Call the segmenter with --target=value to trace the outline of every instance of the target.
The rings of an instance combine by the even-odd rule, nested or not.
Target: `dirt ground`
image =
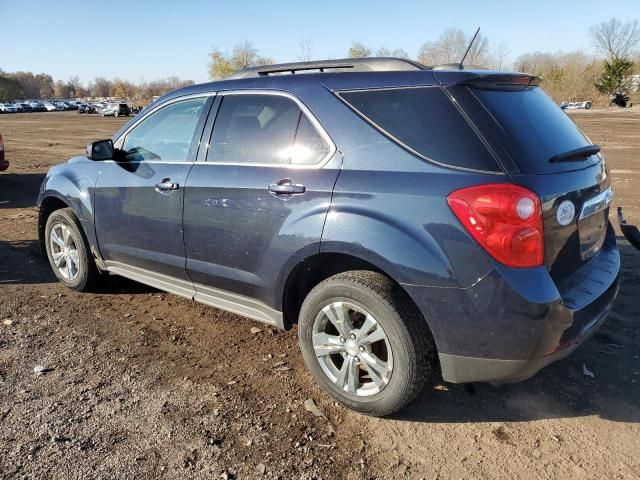
[[[425,479],[640,478],[640,356],[639,313],[640,253],[621,240],[622,287],[614,310],[600,332],[570,357],[547,368],[529,381],[508,386],[472,385],[441,385],[424,393],[408,409],[391,419],[375,419],[352,413],[331,402],[310,380],[298,351],[296,330],[284,332],[113,276],[98,294],[76,294],[57,283],[37,247],[35,202],[39,186],[47,168],[83,151],[86,142],[110,136],[124,120],[66,113],[0,115],[0,128],[11,170],[0,175],[0,478],[224,478]],[[640,158],[640,109],[572,112],[572,116],[606,155],[615,187],[614,206],[623,205],[628,217],[640,224]],[[303,403],[313,398],[328,421],[307,411]],[[40,375],[33,372],[37,365],[48,370]]]

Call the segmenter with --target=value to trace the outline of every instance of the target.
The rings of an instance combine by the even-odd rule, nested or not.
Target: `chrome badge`
[[[575,205],[570,200],[564,200],[559,206],[557,210],[557,220],[560,225],[565,226],[569,225],[573,220],[575,216]]]

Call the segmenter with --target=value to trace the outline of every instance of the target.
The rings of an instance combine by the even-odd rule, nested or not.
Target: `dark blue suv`
[[[429,67],[401,59],[376,58],[277,65],[244,70],[228,80],[183,88],[159,99],[124,126],[112,139],[90,143],[86,154],[50,169],[39,195],[41,244],[58,279],[73,290],[88,291],[103,274],[117,274],[284,329],[297,323],[301,348],[310,373],[327,392],[349,407],[373,415],[386,415],[403,407],[429,382],[509,382],[529,378],[545,365],[570,353],[603,322],[617,294],[620,259],[608,215],[611,198],[610,177],[601,153],[538,86],[539,78],[525,74],[463,69],[457,66]]]

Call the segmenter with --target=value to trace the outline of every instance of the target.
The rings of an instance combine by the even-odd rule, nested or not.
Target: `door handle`
[[[278,195],[301,194],[305,193],[306,189],[305,185],[297,184],[292,183],[291,179],[282,179],[277,182],[273,184],[269,185],[268,190],[272,193]]]
[[[178,190],[179,188],[179,184],[171,182],[171,178],[165,178],[161,182],[156,184],[154,189],[158,192],[164,192]]]

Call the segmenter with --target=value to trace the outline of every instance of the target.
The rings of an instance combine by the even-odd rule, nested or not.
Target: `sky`
[[[281,62],[298,61],[301,55],[300,40],[311,39],[314,59],[344,57],[353,39],[374,47],[403,48],[414,58],[423,42],[436,39],[445,28],[456,27],[472,35],[478,25],[491,42],[506,42],[512,60],[524,52],[581,50],[586,53],[592,53],[588,32],[589,26],[616,15],[623,20],[640,17],[640,0],[596,1],[479,1],[455,0],[434,2],[399,0],[336,1],[306,0],[258,1],[238,0],[221,2],[200,0],[149,1],[145,0],[82,1],[76,0],[0,0],[0,68],[10,72],[21,70],[50,73],[56,80],[78,75],[85,84],[97,76],[141,82],[171,76],[202,82],[207,81],[208,54],[214,46],[224,52],[231,52],[234,45],[246,40],[251,41],[261,54]]]

